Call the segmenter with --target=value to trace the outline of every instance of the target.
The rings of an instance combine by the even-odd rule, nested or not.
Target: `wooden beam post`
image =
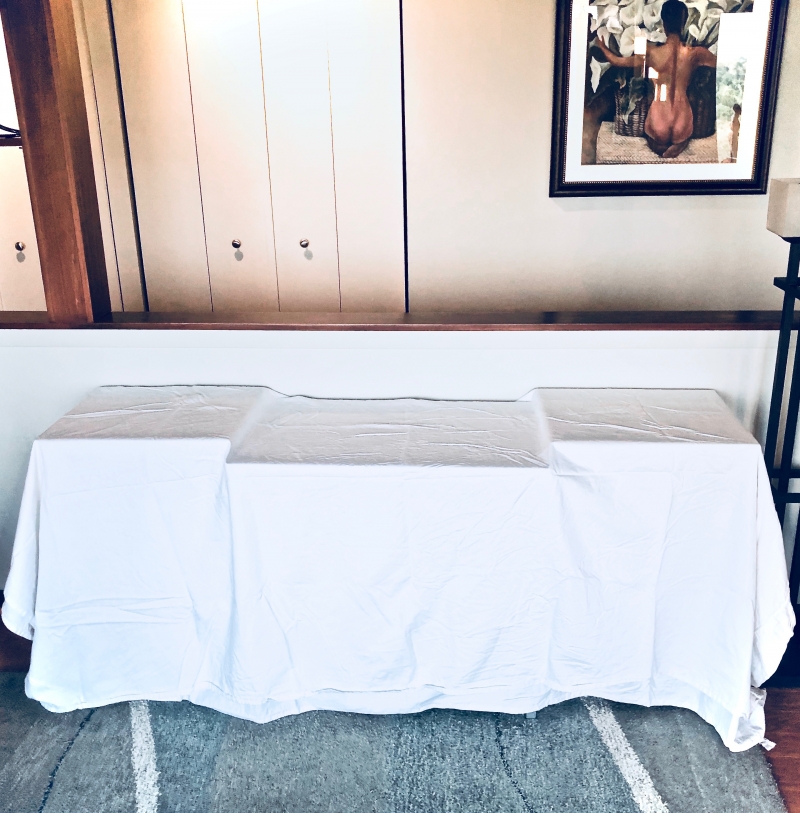
[[[91,323],[110,314],[110,303],[97,195],[72,0],[0,0],[0,8],[18,113],[48,313],[53,321],[71,323]]]

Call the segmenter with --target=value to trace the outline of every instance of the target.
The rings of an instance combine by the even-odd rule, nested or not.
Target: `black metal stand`
[[[788,503],[800,503],[800,492],[790,492],[791,480],[800,479],[800,469],[792,466],[797,433],[800,408],[800,341],[796,346],[792,370],[788,372],[788,360],[792,334],[795,329],[795,305],[800,296],[800,238],[785,238],[791,245],[786,277],[775,278],[774,284],[784,291],[784,298],[765,448],[765,458],[771,480],[773,497],[781,523],[785,528]],[[768,685],[800,685],[800,640],[796,631],[776,675],[770,680]],[[789,576],[791,601],[796,608],[800,584],[800,521],[798,521]],[[780,452],[778,456],[778,439],[785,391],[788,384],[789,392],[784,432]]]

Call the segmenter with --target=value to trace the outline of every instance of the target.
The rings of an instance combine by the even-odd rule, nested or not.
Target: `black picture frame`
[[[776,103],[789,0],[773,0],[767,42],[752,178],[741,180],[685,180],[663,181],[646,180],[638,181],[565,181],[567,141],[567,117],[570,79],[569,71],[573,0],[556,0],[556,30],[551,155],[550,198],[569,197],[764,194],[767,190]]]

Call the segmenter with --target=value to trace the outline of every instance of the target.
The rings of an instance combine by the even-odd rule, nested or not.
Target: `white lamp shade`
[[[767,223],[767,229],[784,238],[800,238],[800,178],[792,179],[774,179],[770,181]]]

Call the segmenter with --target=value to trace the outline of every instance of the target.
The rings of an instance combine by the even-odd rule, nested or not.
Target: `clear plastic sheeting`
[[[672,705],[693,709],[716,728],[729,749],[744,750],[764,738],[763,706],[750,692],[775,670],[793,629],[782,540],[760,448],[713,392],[654,390],[540,390],[513,402],[327,400],[284,396],[265,388],[214,387],[101,388],[34,442],[2,617],[10,629],[34,640],[28,694],[56,712],[132,699],[188,700],[258,722],[317,708],[369,713],[403,713],[438,707],[522,713],[585,694],[642,705]]]
[[[755,439],[742,426],[714,391],[690,390],[597,389],[589,390],[563,389],[541,389],[536,392],[546,416],[550,436],[554,442],[668,442],[680,440],[699,443],[756,443]]]
[[[457,402],[396,399],[366,401],[348,400],[322,400],[304,397],[286,397],[269,400],[246,436],[232,451],[230,462],[310,463],[380,465],[510,467],[545,466],[546,436],[534,402]]]
[[[119,440],[192,439],[201,440],[219,438],[233,440],[240,435],[256,408],[272,395],[277,401],[280,396],[262,388],[213,386],[207,387],[147,387],[122,386],[99,388],[73,410],[42,434],[39,440],[81,440],[90,439]]]

